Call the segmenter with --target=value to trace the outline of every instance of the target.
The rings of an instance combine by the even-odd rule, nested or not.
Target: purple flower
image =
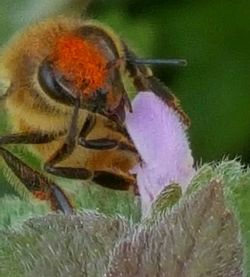
[[[132,102],[133,109],[133,113],[126,113],[126,123],[128,131],[142,159],[142,164],[136,166],[132,172],[137,174],[137,181],[142,203],[142,212],[146,214],[152,202],[164,187],[172,183],[177,183],[181,185],[184,191],[194,174],[193,160],[184,126],[175,111],[160,100],[156,95],[151,92],[140,92]]]

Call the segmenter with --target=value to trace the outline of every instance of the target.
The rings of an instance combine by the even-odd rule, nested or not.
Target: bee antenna
[[[187,60],[183,59],[141,59],[135,58],[137,59],[128,59],[128,61],[134,64],[157,65],[163,65],[176,66],[180,66],[182,67],[187,66]]]

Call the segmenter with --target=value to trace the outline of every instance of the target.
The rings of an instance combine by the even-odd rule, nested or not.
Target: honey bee
[[[136,188],[136,178],[129,171],[139,162],[140,158],[127,132],[124,122],[125,110],[132,112],[131,104],[124,83],[124,75],[128,74],[132,81],[136,91],[152,91],[179,114],[182,121],[188,126],[188,118],[181,108],[175,96],[153,74],[147,64],[156,63],[181,63],[182,61],[147,60],[139,59],[123,40],[118,37],[111,29],[97,22],[74,18],[58,17],[34,25],[30,27],[11,41],[1,55],[1,66],[10,84],[6,92],[5,107],[12,123],[12,134],[0,136],[0,154],[5,162],[14,174],[29,191],[38,198],[49,201],[53,210],[59,210],[66,214],[71,214],[73,210],[72,204],[61,188],[46,175],[50,174],[71,179],[91,180],[97,184],[109,188],[121,190],[127,190],[132,187]],[[10,151],[6,146],[10,144],[22,144],[31,145],[31,149],[40,157],[44,165],[44,173],[33,169]]]

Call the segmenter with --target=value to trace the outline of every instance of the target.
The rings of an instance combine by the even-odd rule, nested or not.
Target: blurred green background
[[[250,46],[250,1],[246,0],[237,1],[217,0],[205,1],[199,0],[178,0],[164,1],[156,0],[152,1],[144,0],[92,0],[90,4],[86,16],[97,19],[110,25],[143,57],[186,58],[189,64],[187,68],[173,68],[165,67],[155,68],[155,74],[161,78],[175,93],[181,100],[184,109],[189,115],[192,121],[192,125],[190,129],[190,138],[194,155],[197,161],[204,161],[218,160],[225,156],[232,158],[239,155],[245,163],[250,163],[250,80],[249,76]],[[1,0],[0,17],[0,37],[2,46],[18,30],[24,26],[48,16],[57,14],[78,13],[83,13],[85,0],[45,0],[41,1],[35,0]],[[2,129],[6,123],[1,120]]]

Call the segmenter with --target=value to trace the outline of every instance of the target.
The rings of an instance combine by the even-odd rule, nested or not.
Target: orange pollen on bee
[[[40,200],[48,200],[49,196],[47,192],[43,191],[34,191],[33,194],[35,197],[36,198]]]
[[[79,37],[71,35],[67,35],[59,38],[56,43],[52,57],[53,64],[58,71],[69,81],[73,84],[76,89],[80,91],[84,94],[90,94],[103,87],[105,83],[107,76],[108,72],[107,65],[107,61],[105,57],[98,49],[94,44]]]

